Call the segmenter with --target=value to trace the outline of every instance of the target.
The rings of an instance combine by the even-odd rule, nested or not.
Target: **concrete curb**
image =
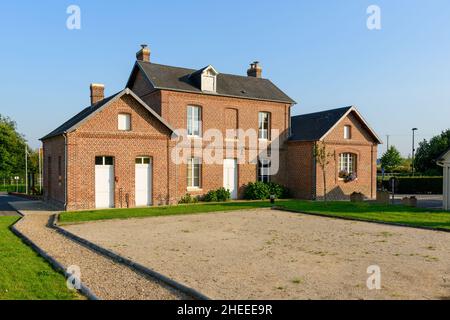
[[[16,225],[19,221],[23,219],[24,215],[18,210],[15,210],[22,216],[19,220],[11,226],[10,225],[10,230],[25,243],[28,245],[42,257],[47,260],[54,269],[61,273],[67,278],[72,275],[68,273],[62,264],[61,264],[55,259],[42,249],[26,236],[19,231],[16,227]],[[81,282],[79,292],[90,300],[100,300],[90,289]]]
[[[349,217],[342,217],[324,214],[320,213],[301,211],[297,211],[292,209],[288,209],[281,207],[274,206],[271,210],[276,210],[289,212],[293,213],[309,215],[322,217],[327,218],[331,218],[343,220],[352,221],[371,223],[383,225],[402,227],[425,230],[429,231],[442,232],[450,233],[449,229],[440,228],[436,228],[423,226],[414,226],[400,223],[376,221],[370,220],[361,219]]]
[[[143,274],[143,275],[157,280],[163,283],[169,287],[178,291],[195,300],[211,300],[207,296],[192,288],[188,287],[169,278],[157,272],[131,260],[102,247],[99,246],[66,230],[57,225],[57,222],[59,214],[54,214],[49,222],[49,226],[53,228],[65,236],[106,257],[111,259],[116,262],[123,264],[137,272]]]

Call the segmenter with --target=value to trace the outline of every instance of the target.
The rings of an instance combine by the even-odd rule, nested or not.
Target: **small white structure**
[[[437,163],[438,165],[443,167],[444,174],[443,175],[443,204],[444,210],[450,210],[450,149],[449,149],[445,152],[438,158]]]

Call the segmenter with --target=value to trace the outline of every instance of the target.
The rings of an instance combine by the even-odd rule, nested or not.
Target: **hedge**
[[[398,186],[395,191],[399,194],[443,194],[443,177],[397,177],[398,181]],[[388,178],[382,181],[383,188],[387,190],[392,191],[392,186]]]

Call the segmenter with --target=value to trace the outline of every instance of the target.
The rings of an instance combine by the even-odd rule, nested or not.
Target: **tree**
[[[419,143],[414,162],[415,162],[415,167],[418,172],[429,175],[442,175],[442,168],[436,164],[436,159],[445,151],[450,148],[450,128],[449,130],[444,131],[439,135],[432,138],[428,141],[425,140]]]
[[[399,151],[393,146],[392,146],[382,155],[381,160],[381,167],[390,172],[391,172],[395,169],[402,164],[403,160]]]
[[[327,200],[327,196],[326,177],[326,169],[329,163],[330,163],[329,158],[334,154],[327,152],[326,145],[325,143],[316,143],[314,146],[314,155],[316,162],[322,170],[323,178],[323,183],[324,199],[325,203]]]
[[[25,147],[31,155],[34,152],[28,147],[24,138],[17,130],[16,123],[8,117],[5,117],[0,114],[0,177],[8,179],[13,175],[19,175],[24,178],[25,174]],[[36,171],[36,166],[32,161],[28,162],[30,171]]]

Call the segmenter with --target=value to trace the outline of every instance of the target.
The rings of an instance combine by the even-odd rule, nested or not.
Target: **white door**
[[[114,207],[114,166],[112,162],[106,161],[107,165],[104,158],[110,158],[108,157],[97,157],[102,159],[102,164],[96,164],[101,162],[96,160],[95,171],[95,200],[96,208],[110,208]]]
[[[151,180],[152,166],[151,159],[147,157],[140,157],[136,158],[135,171],[135,206],[151,206],[151,193],[152,195]]]
[[[233,199],[237,199],[237,182],[238,178],[237,173],[237,164],[236,159],[224,159],[223,166],[223,176],[224,188],[229,190],[231,194],[231,198]]]

